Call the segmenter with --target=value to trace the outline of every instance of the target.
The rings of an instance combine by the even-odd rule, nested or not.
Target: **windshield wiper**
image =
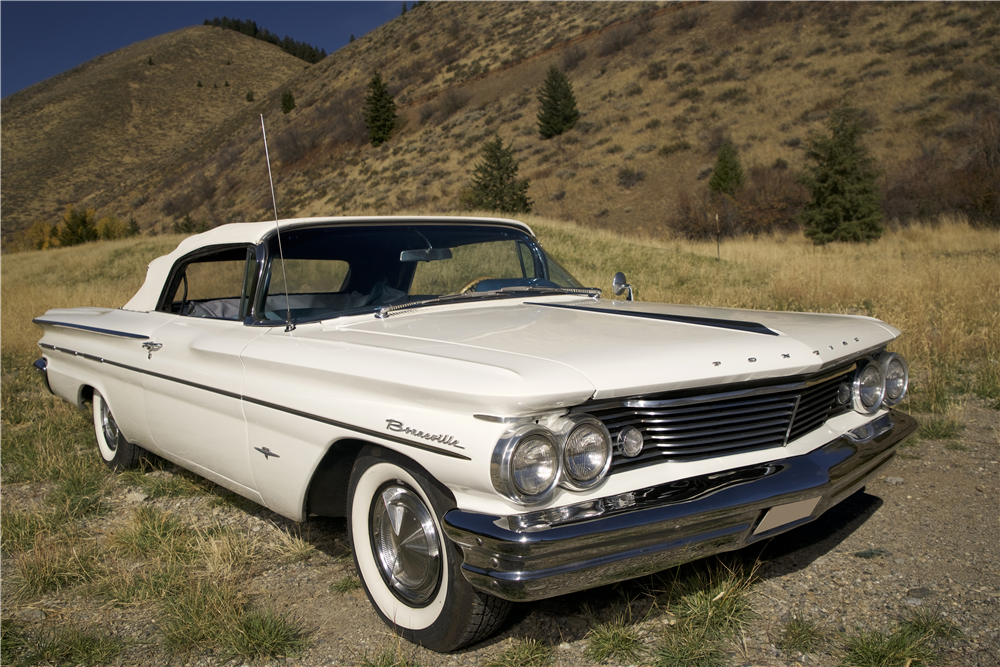
[[[592,298],[599,298],[602,292],[601,288],[570,288],[543,286],[509,286],[498,289],[498,291],[504,293],[528,292],[535,295],[554,294],[579,294],[588,296]]]
[[[602,291],[598,288],[570,288],[548,287],[512,286],[491,291],[479,292],[472,292],[444,295],[418,301],[382,306],[375,314],[375,318],[382,319],[405,310],[430,306],[446,303],[458,303],[468,301],[476,301],[509,298],[515,297],[520,293],[529,293],[533,295],[542,296],[549,294],[581,294],[597,299]]]

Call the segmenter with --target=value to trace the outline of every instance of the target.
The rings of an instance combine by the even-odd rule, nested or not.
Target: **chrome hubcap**
[[[106,445],[111,451],[116,451],[119,434],[119,429],[112,414],[107,405],[102,399],[101,410],[101,418],[104,437]]]
[[[393,485],[386,488],[374,502],[371,515],[371,537],[373,550],[383,577],[398,598],[412,606],[419,606],[428,602],[436,592],[440,578],[441,562],[438,535],[431,513],[417,494],[405,487]]]

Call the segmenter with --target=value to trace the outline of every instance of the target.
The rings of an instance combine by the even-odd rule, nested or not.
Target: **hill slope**
[[[251,89],[261,96],[303,68],[304,63],[273,46],[229,30],[199,25],[140,42],[106,55],[3,99],[2,170],[3,230],[22,228],[37,218],[57,218],[64,203],[103,203],[119,194],[123,185],[146,173],[153,159],[177,154],[186,145],[246,104],[246,95]]]
[[[731,138],[746,169],[754,168],[776,189],[793,187],[809,134],[821,130],[828,110],[845,98],[862,108],[870,132],[865,141],[886,173],[885,188],[896,195],[896,214],[921,215],[940,207],[940,191],[957,191],[969,184],[956,170],[992,146],[983,144],[1000,101],[1000,13],[992,3],[933,5],[846,3],[434,3],[421,5],[308,68],[292,69],[283,84],[253,104],[235,104],[231,114],[174,151],[147,157],[132,151],[137,163],[118,188],[88,194],[100,213],[135,217],[145,230],[166,231],[186,214],[211,225],[272,216],[258,114],[266,116],[280,215],[289,216],[401,211],[455,212],[484,142],[497,133],[513,145],[537,212],[593,226],[664,234],[666,221],[685,202],[699,203],[720,141]],[[537,90],[552,65],[569,71],[582,117],[576,129],[554,140],[542,141],[536,130]],[[362,115],[365,85],[375,71],[382,72],[400,108],[398,135],[378,149],[367,144]],[[280,114],[280,92],[293,90],[298,107],[288,115]],[[988,202],[998,200],[995,183],[972,194]],[[12,231],[5,179],[4,232]],[[898,202],[912,202],[911,211],[899,211]]]

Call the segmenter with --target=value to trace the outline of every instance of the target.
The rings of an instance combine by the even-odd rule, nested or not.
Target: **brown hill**
[[[757,3],[434,3],[424,3],[307,69],[300,68],[255,104],[236,104],[227,118],[150,159],[132,148],[135,166],[112,188],[86,193],[101,215],[134,216],[145,230],[164,231],[186,215],[212,225],[230,221],[265,219],[272,215],[258,114],[266,116],[280,214],[290,216],[399,211],[456,211],[484,142],[497,133],[513,145],[538,213],[596,226],[660,234],[681,203],[699,200],[722,138],[733,139],[744,167],[787,188],[804,164],[804,147],[811,132],[822,131],[827,112],[845,97],[861,108],[870,131],[866,143],[887,174],[883,185],[903,202],[917,201],[921,187],[933,200],[944,183],[936,174],[952,174],[985,150],[991,115],[1000,105],[1000,12],[995,4]],[[542,140],[536,131],[537,90],[551,64],[569,71],[582,117],[576,129],[553,140]],[[392,140],[377,149],[367,144],[361,113],[367,81],[376,70],[387,80],[399,106],[400,128]],[[280,114],[280,92],[293,90],[298,107],[288,115]],[[4,232],[10,232],[7,192],[8,160],[4,143]],[[982,197],[996,202],[996,183]]]
[[[183,29],[125,47],[3,99],[2,105],[2,199],[4,232],[22,228],[38,218],[56,220],[66,203],[102,206],[120,194],[129,182],[148,175],[147,171],[158,158],[180,155],[185,146],[247,104],[246,95],[250,89],[261,96],[302,69],[305,63],[268,44],[231,31],[202,26]]]

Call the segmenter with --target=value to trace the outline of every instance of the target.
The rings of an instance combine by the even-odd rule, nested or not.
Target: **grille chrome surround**
[[[849,411],[849,407],[837,403],[838,387],[850,378],[856,364],[823,375],[796,382],[759,386],[744,389],[692,395],[688,392],[676,392],[582,405],[578,409],[596,417],[606,425],[614,442],[622,429],[632,426],[641,430],[645,445],[639,457],[628,458],[615,449],[609,474],[665,461],[684,461],[782,446],[818,428],[832,416]]]

